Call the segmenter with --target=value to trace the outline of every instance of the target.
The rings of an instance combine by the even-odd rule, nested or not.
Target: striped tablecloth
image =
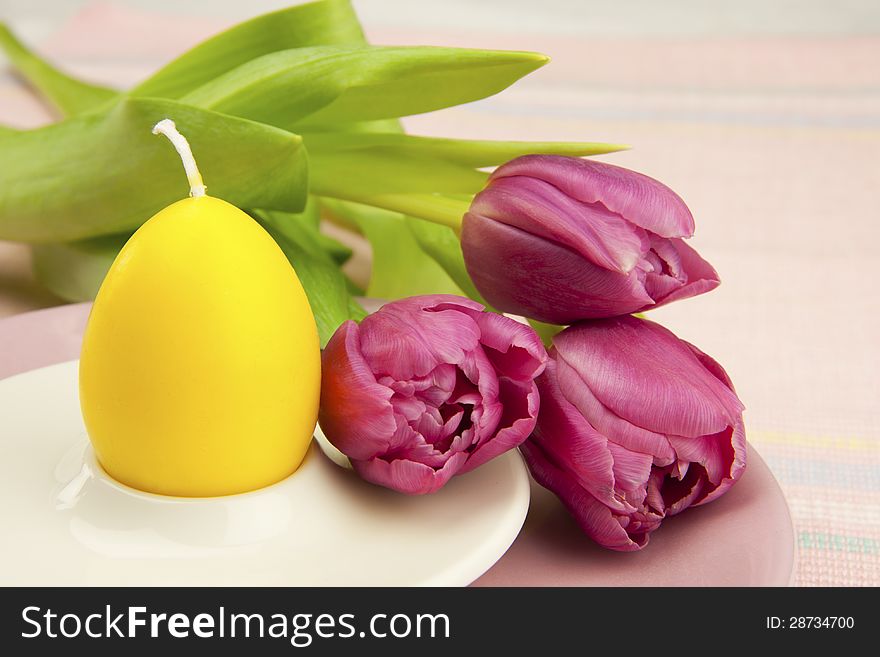
[[[633,150],[604,158],[662,179],[685,198],[698,221],[694,243],[721,273],[723,284],[715,293],[657,310],[651,315],[725,364],[747,406],[748,436],[773,469],[787,496],[796,527],[799,555],[795,582],[800,585],[880,585],[880,293],[876,277],[880,267],[880,5],[871,1],[698,3],[686,1],[617,3],[621,6],[568,0],[486,2],[374,0],[356,4],[373,43],[457,45],[538,50],[553,56],[551,64],[496,98],[406,121],[411,132],[464,137],[614,141],[633,144]],[[10,21],[72,71],[107,83],[130,84],[185,48],[227,24],[280,2],[238,2],[186,3],[187,17],[137,9],[147,3],[20,3]],[[30,281],[24,249],[0,243],[0,316],[57,302]],[[31,127],[47,120],[44,110],[6,73],[0,75],[0,122]],[[154,0],[150,11],[183,11],[168,0]]]

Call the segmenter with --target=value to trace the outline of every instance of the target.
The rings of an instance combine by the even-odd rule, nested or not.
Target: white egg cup
[[[314,442],[299,469],[281,482],[250,492],[220,497],[188,498],[158,495],[130,488],[109,476],[97,460],[82,422],[77,391],[77,360],[0,380],[0,495],[5,501],[0,520],[5,541],[0,542],[0,585],[288,585],[466,585],[478,577],[503,555],[519,532],[529,506],[529,478],[521,458],[515,450],[453,480],[437,493],[425,496],[406,496],[365,482],[344,466],[346,458],[336,451],[328,459]],[[318,441],[330,447],[318,431]]]

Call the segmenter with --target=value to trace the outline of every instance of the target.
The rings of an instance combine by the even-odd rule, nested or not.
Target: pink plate
[[[784,586],[790,584],[794,561],[794,536],[790,515],[780,488],[760,456],[750,447],[748,469],[739,483],[726,495],[707,506],[695,508],[667,521],[653,536],[648,547],[639,553],[617,553],[601,549],[584,536],[553,495],[533,482],[530,512],[521,533],[503,558],[473,584],[479,586]],[[90,304],[76,304],[32,312],[0,320],[0,378],[77,358]]]

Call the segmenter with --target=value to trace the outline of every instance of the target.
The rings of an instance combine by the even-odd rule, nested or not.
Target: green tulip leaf
[[[191,107],[177,102],[157,99],[122,99],[108,112],[93,112],[42,128],[0,135],[0,239],[31,242],[70,241],[133,230],[162,208],[187,195],[187,183],[177,154],[166,140],[151,134],[152,125],[165,117],[172,117],[190,142],[210,193],[239,207],[257,207],[296,212],[304,207],[307,190],[306,154],[297,135],[270,126]]]
[[[38,91],[42,94],[52,107],[63,116],[78,114],[105,105],[118,94],[112,89],[78,80],[55,68],[28,48],[16,38],[6,25],[0,23],[0,48],[4,51],[23,78]]]
[[[305,210],[301,213],[289,213],[274,211],[259,211],[258,220],[267,227],[271,227],[273,231],[281,234],[312,254],[325,256],[331,262],[342,266],[352,255],[351,249],[320,231],[320,206],[317,198],[310,196]]]
[[[300,126],[321,126],[399,117],[427,112],[480,99],[499,92],[523,76],[546,63],[547,58],[537,53],[430,47],[358,47],[321,46],[275,52],[252,60],[210,81],[182,97],[186,103],[298,131]]]
[[[549,349],[552,345],[554,336],[564,330],[566,326],[545,323],[532,319],[527,319],[528,323],[540,337],[545,347]]]
[[[314,237],[317,243],[333,260],[338,265],[343,265],[350,260],[353,254],[352,249],[331,237],[319,232]]]
[[[348,319],[360,320],[366,313],[352,297],[348,282],[338,265],[328,253],[311,243],[301,240],[302,233],[287,227],[282,229],[278,226],[295,221],[301,225],[309,225],[308,217],[289,215],[281,217],[274,213],[255,210],[250,213],[260,222],[278,244],[289,260],[305,290],[317,325],[321,346],[325,345],[338,327]]]
[[[259,16],[235,26],[201,43],[164,67],[133,89],[132,93],[141,96],[180,98],[194,89],[253,59],[281,50],[327,44],[359,44],[365,41],[357,18],[348,0],[323,0],[294,6]]]
[[[358,322],[367,316],[368,312],[353,298],[351,298],[349,310],[350,318]]]
[[[365,42],[359,22],[348,0],[321,0],[265,14],[239,24],[201,43],[162,68],[131,91],[134,96],[177,98],[218,76],[250,60],[275,51],[307,46],[334,44],[361,44]],[[6,26],[0,23],[0,46],[23,77],[63,116],[76,115],[99,107],[119,95],[119,91],[76,79],[61,71],[20,42]]]
[[[434,259],[426,255],[413,234],[408,228],[407,220],[403,215],[355,203],[323,198],[322,205],[331,215],[340,217],[346,222],[355,225],[370,242],[372,249],[372,271],[369,285],[366,292],[369,297],[388,300],[423,294],[462,294],[462,290]]]
[[[538,153],[580,157],[610,153],[627,149],[626,145],[591,142],[549,142],[501,141],[452,139],[418,136],[396,132],[367,132],[351,134],[335,132],[302,133],[305,144],[310,152],[319,153],[324,157],[355,152],[363,156],[396,158],[417,157],[437,159],[458,165],[474,168],[494,167],[521,156]]]
[[[88,301],[94,299],[113,261],[130,236],[126,234],[108,235],[90,239],[66,243],[47,243],[32,246],[32,266],[37,280],[59,297],[72,302]]]
[[[467,271],[462,253],[460,241],[455,232],[450,228],[411,217],[407,217],[407,226],[424,253],[430,256],[449,276],[463,292],[467,296],[483,304],[490,310],[492,309],[476,288]]]
[[[613,152],[627,147],[613,144],[566,142],[517,142],[462,140],[420,137],[399,133],[345,133],[330,132],[302,135],[310,156],[310,183],[314,193],[357,201],[379,194],[474,194],[484,188],[488,175],[476,168],[495,166],[522,155],[534,153],[580,156]]]

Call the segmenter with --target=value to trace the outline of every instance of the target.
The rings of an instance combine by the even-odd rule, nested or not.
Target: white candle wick
[[[152,130],[153,135],[160,134],[168,138],[178,153],[182,161],[190,187],[190,196],[195,197],[205,196],[206,189],[196,163],[190,146],[187,140],[176,128],[174,121],[166,118],[157,123]]]

